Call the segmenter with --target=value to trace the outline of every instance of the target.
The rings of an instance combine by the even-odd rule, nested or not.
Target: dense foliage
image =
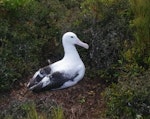
[[[95,73],[90,75],[96,75],[100,77],[106,77],[110,79],[108,82],[116,81],[111,79],[115,79],[118,77],[119,63],[120,58],[122,57],[121,54],[122,51],[124,46],[124,42],[127,41],[131,40],[131,32],[129,28],[129,22],[131,18],[129,10],[129,5],[128,0],[107,0],[109,1],[98,0],[92,1],[94,0],[87,0],[82,3],[82,15],[84,16],[82,21],[80,25],[84,29],[82,33],[86,36],[84,39],[88,39],[88,41],[90,45],[90,49],[88,59],[88,65],[90,68],[90,73],[92,69],[93,72]]]
[[[44,4],[46,3],[42,2],[38,2],[33,0],[23,0],[17,1],[19,0],[14,0],[6,1],[8,0],[3,0],[0,4],[0,44],[1,42],[0,51],[0,68],[1,66],[0,73],[0,89],[3,90],[9,89],[15,80],[22,79],[36,69],[46,56],[41,56],[43,45],[45,45],[49,40],[53,41],[59,32],[56,25],[54,20],[58,19],[59,18],[55,18],[57,13],[57,12],[53,11],[54,8],[54,11],[57,7],[61,7],[57,5],[52,5],[54,6],[53,8],[51,3]],[[55,46],[55,44],[50,44],[51,46]]]
[[[85,15],[83,24],[88,24],[86,27],[86,32],[91,35],[88,39],[89,39],[91,47],[90,52],[90,58],[92,63],[89,64],[91,64],[91,68],[104,69],[102,70],[107,69],[117,62],[119,58],[119,53],[121,52],[123,45],[124,40],[128,40],[130,34],[128,29],[130,16],[129,17],[128,10],[129,5],[127,1],[128,0],[108,0],[107,2],[102,0],[98,0],[92,1],[94,0],[88,0],[88,3],[87,1],[83,2],[82,6],[83,8],[83,14]]]
[[[143,67],[147,69],[149,68],[150,64],[150,29],[149,25],[150,21],[150,16],[149,18],[150,11],[149,7],[150,5],[150,1],[148,0],[130,0],[131,9],[134,14],[134,17],[132,21],[131,22],[131,26],[134,31],[135,41],[134,46],[132,50],[133,56],[138,64],[138,65]]]
[[[122,65],[121,68],[121,73],[119,77],[119,83],[117,84],[113,84],[110,88],[106,89],[105,96],[107,103],[107,116],[113,118],[124,118],[122,119],[131,118],[135,118],[139,119],[143,118],[145,119],[150,118],[150,100],[150,91],[149,93],[150,85],[150,73],[149,69],[150,61],[149,63],[150,53],[150,40],[149,33],[150,29],[148,24],[150,23],[150,18],[148,15],[150,12],[150,10],[148,6],[150,5],[150,1],[146,0],[130,0],[131,11],[134,17],[133,18],[130,25],[133,32],[134,37],[134,41],[133,41],[129,43],[125,42],[125,45],[123,53],[123,58],[125,62],[120,61]]]
[[[130,26],[133,32],[134,38],[135,40],[129,44],[126,44],[126,47],[128,47],[128,49],[125,49],[124,56],[125,60],[131,64],[132,63],[134,63],[136,65],[143,67],[143,68],[148,69],[150,64],[150,32],[149,34],[150,30],[149,26],[150,18],[149,16],[150,12],[149,8],[150,2],[147,0],[142,1],[140,0],[130,0],[130,4],[131,8],[130,8],[133,15],[133,19],[130,22]]]
[[[120,77],[119,82],[119,84],[114,84],[109,88],[106,89],[106,99],[108,108],[107,112],[107,116],[112,118],[113,119],[119,118],[126,119],[134,119],[139,117],[142,118],[146,119],[150,118],[150,106],[149,108],[150,102],[150,91],[149,93],[150,85],[150,71],[146,71],[142,76],[132,77],[128,78],[128,79],[124,77]]]

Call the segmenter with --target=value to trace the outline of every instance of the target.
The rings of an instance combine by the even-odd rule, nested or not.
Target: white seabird
[[[85,42],[80,41],[76,34],[75,34],[72,32],[68,32],[63,35],[62,40],[63,45],[64,49],[64,55],[63,59],[38,70],[30,80],[27,86],[29,90],[37,91],[48,90],[61,89],[69,87],[74,85],[78,83],[83,77],[85,73],[85,68],[84,64],[81,59],[76,49],[75,45],[78,45],[87,49],[89,48],[88,44],[84,43]]]

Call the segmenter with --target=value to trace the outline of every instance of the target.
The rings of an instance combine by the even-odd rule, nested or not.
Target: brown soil
[[[27,91],[26,86],[26,82],[22,84],[21,83],[21,88],[13,90],[8,94],[1,94],[0,103],[0,105],[5,105],[5,106],[9,105],[10,102],[14,100],[18,100],[22,101],[27,100],[34,100],[47,99],[54,100],[58,104],[62,106],[66,119],[102,119],[103,112],[105,108],[105,105],[103,100],[102,99],[101,94],[106,86],[101,84],[99,81],[99,79],[93,79],[85,78],[76,85],[72,87],[65,89],[62,90],[48,91],[38,93],[34,93],[30,91]]]

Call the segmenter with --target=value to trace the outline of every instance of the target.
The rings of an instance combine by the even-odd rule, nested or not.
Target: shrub
[[[131,15],[133,15],[132,19],[130,22],[131,29],[134,37],[132,38],[135,39],[129,42],[127,41],[124,42],[124,47],[122,55],[123,60],[120,60],[122,65],[120,68],[121,69],[119,77],[119,81],[118,84],[114,84],[108,88],[106,90],[105,94],[107,106],[107,116],[113,118],[119,118],[123,119],[130,118],[128,119],[141,118],[150,118],[150,106],[149,108],[150,102],[150,95],[149,91],[150,85],[150,80],[149,59],[150,52],[149,45],[149,30],[148,26],[150,18],[148,15],[150,11],[148,5],[149,7],[150,2],[147,0],[144,1],[140,0],[129,0],[130,2]]]
[[[133,19],[130,22],[131,30],[133,31],[134,39],[134,43],[133,41],[132,46],[131,48],[131,43],[129,49],[125,51],[125,58],[128,62],[132,62],[136,63],[140,66],[141,66],[146,69],[148,69],[150,64],[150,33],[149,35],[150,28],[149,30],[150,16],[149,18],[150,11],[149,7],[150,5],[150,1],[148,0],[129,0],[130,2],[131,11],[133,15]],[[129,54],[131,55],[126,55]]]
[[[129,4],[128,0],[106,0],[108,1],[100,0],[94,0],[96,1],[90,0],[86,0],[81,3],[81,14],[80,19],[77,20],[72,28],[74,28],[81,37],[81,39],[84,39],[90,46],[89,52],[85,53],[84,52],[83,59],[85,61],[91,73],[91,69],[94,73],[94,75],[96,75],[100,77],[109,77],[109,80],[111,77],[115,77],[115,80],[118,76],[118,71],[121,69],[117,68],[121,65],[117,62],[122,58],[121,53],[123,51],[124,41],[129,39],[131,37],[131,33],[129,27],[129,22],[131,18],[129,8]]]
[[[149,93],[150,85],[150,71],[146,71],[142,76],[127,79],[125,78],[120,78],[120,80],[118,84],[113,84],[110,88],[106,89],[105,96],[107,103],[107,116],[113,118],[118,118],[124,119],[129,118],[127,119],[137,118],[140,114],[141,118],[149,118],[150,112],[150,106],[149,108],[150,102],[150,91]]]
[[[0,60],[0,91],[9,90],[12,86],[15,80],[21,80],[28,75],[29,75],[39,67],[39,65],[44,64],[40,62],[45,62],[45,61],[47,57],[44,56],[45,52],[41,52],[44,46],[48,42],[52,41],[57,38],[55,38],[56,34],[59,34],[59,30],[57,26],[56,25],[56,19],[58,20],[57,14],[56,10],[59,6],[61,10],[62,8],[60,4],[53,4],[57,2],[51,1],[50,3],[48,0],[47,5],[44,1],[39,2],[34,0],[19,0],[21,1],[15,0],[3,0],[0,3],[0,55],[1,59]]]
[[[31,101],[33,100],[20,101],[16,100],[12,101],[8,107],[3,107],[3,110],[1,111],[0,118],[9,119],[51,119],[49,118],[54,119],[64,119],[64,116],[62,108],[55,103],[54,101],[48,100],[44,100],[40,99],[42,100]]]

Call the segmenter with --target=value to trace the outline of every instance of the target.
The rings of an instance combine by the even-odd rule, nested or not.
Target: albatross
[[[85,66],[79,55],[75,45],[78,45],[86,49],[90,48],[88,44],[83,42],[79,39],[75,33],[71,32],[68,32],[64,34],[62,38],[62,42],[64,50],[64,57],[60,60],[47,66],[40,69],[36,72],[30,80],[27,86],[28,89],[33,91],[52,90],[67,88],[76,84],[84,77],[85,71]]]

